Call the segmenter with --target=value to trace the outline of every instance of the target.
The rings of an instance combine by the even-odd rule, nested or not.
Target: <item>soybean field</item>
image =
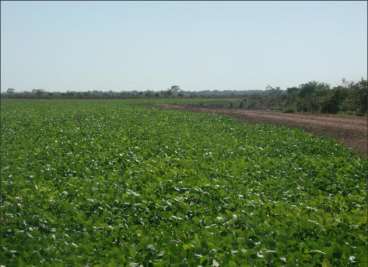
[[[7,100],[1,102],[1,169],[0,266],[260,266],[364,266],[368,265],[367,250],[367,192],[368,160],[329,138],[318,137],[299,129],[263,124],[248,124],[223,115],[160,109],[154,101],[112,100]]]

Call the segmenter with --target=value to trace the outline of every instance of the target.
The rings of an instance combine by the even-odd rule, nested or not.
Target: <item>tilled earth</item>
[[[198,112],[218,113],[228,115],[251,122],[269,123],[301,128],[309,132],[320,135],[332,137],[361,154],[368,156],[368,134],[367,117],[330,115],[302,114],[299,113],[295,114],[267,111],[235,109],[215,108],[206,108],[196,107],[192,105],[179,105],[165,104],[160,106],[162,108],[169,109],[188,110]]]

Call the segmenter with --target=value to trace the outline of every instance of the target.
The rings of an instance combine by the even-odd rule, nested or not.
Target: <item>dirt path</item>
[[[198,112],[218,113],[228,115],[251,122],[259,122],[276,124],[302,128],[308,131],[319,135],[332,137],[358,152],[368,156],[368,134],[367,117],[348,116],[326,115],[304,114],[291,114],[278,112],[262,111],[235,109],[219,109],[194,107],[189,105],[172,105],[166,104],[164,105],[160,105],[161,108],[170,109],[188,110]]]

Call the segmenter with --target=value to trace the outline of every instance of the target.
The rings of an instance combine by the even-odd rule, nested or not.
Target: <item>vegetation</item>
[[[291,87],[284,91],[277,87],[275,88],[270,87],[261,93],[252,93],[246,96],[237,99],[214,102],[202,102],[198,104],[204,107],[253,109],[281,111],[289,113],[298,112],[329,113],[331,114],[342,113],[358,115],[363,115],[368,113],[368,83],[366,79],[356,83],[351,83],[331,88],[328,84],[313,81],[303,84],[298,87]]]
[[[0,264],[7,266],[200,266],[364,266],[368,263],[366,251],[368,243],[367,231],[366,178],[368,174],[368,161],[329,139],[315,137],[300,130],[259,124],[248,125],[223,116],[158,109],[140,105],[134,100],[101,100],[97,101],[63,100],[5,100],[1,106],[1,235]],[[145,105],[156,101],[146,100]]]
[[[39,89],[33,89],[32,92],[16,92],[14,88],[9,88],[6,93],[2,94],[2,98],[70,98],[91,99],[100,98],[104,99],[125,98],[227,98],[238,98],[232,101],[226,101],[214,103],[213,101],[200,103],[202,106],[211,107],[241,108],[248,109],[262,109],[277,110],[287,112],[310,112],[333,113],[347,113],[361,115],[368,113],[368,81],[363,79],[358,82],[348,82],[343,79],[342,85],[331,88],[328,84],[314,81],[299,85],[298,87],[292,87],[282,90],[278,87],[274,88],[269,86],[264,91],[260,90],[236,91],[202,91],[194,92],[184,91],[177,85],[172,86],[166,90],[157,92],[148,90],[146,91],[123,91],[119,92],[107,91],[109,92],[99,91],[77,92],[69,91],[65,93],[57,92],[49,92]]]
[[[83,92],[81,91],[52,92],[42,89],[34,89],[30,91],[18,92],[13,88],[8,88],[7,92],[1,94],[2,98],[10,98],[41,99],[51,99],[55,98],[70,99],[111,99],[140,98],[138,99],[147,98],[208,98],[239,97],[251,94],[260,94],[262,90],[249,90],[245,91],[233,90],[229,90],[221,91],[217,90],[195,91],[184,91],[177,85],[175,85],[166,90],[158,91],[149,90],[143,91],[122,91],[118,92],[112,91],[102,91],[96,90]]]

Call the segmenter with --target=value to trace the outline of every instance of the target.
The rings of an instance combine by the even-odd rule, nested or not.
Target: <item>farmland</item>
[[[299,129],[263,124],[248,124],[222,115],[160,109],[153,100],[6,100],[1,105],[1,223],[0,265],[11,266],[55,266],[189,266],[364,266],[367,262],[367,192],[368,160],[328,138],[320,138]]]
[[[253,110],[248,110],[236,108],[227,108],[203,107],[196,102],[187,104],[178,102],[180,104],[161,104],[160,108],[183,110],[188,110],[196,112],[202,112],[223,114],[243,120],[247,122],[261,123],[267,123],[292,127],[297,127],[317,135],[335,138],[339,142],[344,144],[348,147],[366,156],[368,155],[368,123],[367,116],[359,116],[327,114],[293,113],[294,114],[271,111]],[[206,105],[213,105],[213,102],[207,101]]]

